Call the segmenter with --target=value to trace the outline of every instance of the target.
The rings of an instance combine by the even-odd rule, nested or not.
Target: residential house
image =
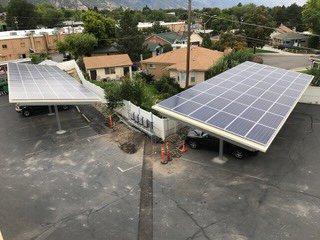
[[[132,79],[132,66],[133,64],[130,58],[127,54],[120,54],[118,55],[105,55],[88,57],[84,57],[83,59],[86,71],[89,75],[92,80],[113,80],[120,79],[123,77],[128,76]]]
[[[186,48],[187,46],[187,38],[186,34],[182,34],[182,35],[175,32],[164,32],[166,33],[154,34],[150,35],[152,36],[147,37],[144,44],[147,46],[151,46],[160,45],[162,46],[167,45],[171,45],[173,49]],[[193,45],[200,46],[202,43],[203,39],[199,34],[193,33],[192,32],[191,39],[191,44]]]
[[[152,56],[157,56],[163,53],[164,49],[164,46],[160,44],[154,43],[149,43],[147,44],[146,45],[146,46],[148,50],[148,51],[152,53]]]
[[[95,49],[91,54],[92,56],[109,55],[114,55],[119,54],[121,53],[120,48],[118,44],[114,42],[110,46],[106,47],[100,47]]]
[[[183,33],[186,31],[187,31],[187,26],[185,22],[184,21],[176,22],[169,22],[159,21],[160,25],[166,27],[171,31],[182,34]],[[153,27],[153,25],[156,23],[152,22],[139,22],[138,25],[138,29],[141,30],[147,29]]]
[[[141,66],[143,71],[149,74],[154,75],[157,80],[164,76],[171,77],[175,79],[179,83],[181,87],[185,87],[186,83],[186,64],[187,48],[181,48],[141,61]],[[205,73],[220,59],[224,56],[223,52],[216,51],[201,47],[196,46],[192,46],[191,49],[190,74],[189,82],[191,86],[201,82],[205,81]]]
[[[296,32],[293,32],[289,33],[284,33],[273,36],[272,40],[272,44],[277,47],[280,46],[282,46],[286,48],[299,47],[307,47],[308,45],[308,39],[309,37],[300,33]]]
[[[307,47],[308,45],[308,36],[302,33],[296,32],[295,29],[291,29],[282,24],[270,35],[271,40],[271,44],[276,47],[277,47],[281,46],[286,48],[297,47]]]
[[[30,57],[31,53],[57,53],[57,48],[56,43],[64,38],[68,33],[67,29],[62,28],[60,29],[42,29],[28,30],[8,31],[0,32],[0,61],[5,61],[18,59],[22,58],[26,58]]]

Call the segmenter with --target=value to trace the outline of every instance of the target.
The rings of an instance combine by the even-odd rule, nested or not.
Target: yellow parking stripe
[[[0,230],[0,240],[4,240],[2,235]]]

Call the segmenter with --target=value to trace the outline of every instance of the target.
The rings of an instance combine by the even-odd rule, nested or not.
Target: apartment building
[[[31,53],[52,53],[57,52],[57,48],[56,43],[64,38],[68,32],[65,32],[64,28],[58,30],[56,29],[42,29],[28,30],[10,31],[0,32],[0,61],[5,61],[18,59],[23,58],[29,58]]]

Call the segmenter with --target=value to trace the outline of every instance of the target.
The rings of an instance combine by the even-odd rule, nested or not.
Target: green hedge
[[[254,55],[251,50],[246,50],[242,51],[238,51],[233,53],[231,53],[225,56],[220,60],[206,73],[206,79],[212,78],[213,77],[229,69],[230,68],[234,67],[243,62],[252,60],[254,57]]]

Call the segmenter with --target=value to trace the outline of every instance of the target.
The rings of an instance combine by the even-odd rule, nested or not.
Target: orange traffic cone
[[[180,152],[182,153],[186,153],[188,150],[187,146],[186,145],[185,141],[184,140],[182,144],[179,148]]]
[[[109,128],[113,128],[113,122],[112,115],[110,115],[109,118]]]
[[[161,164],[167,164],[168,162],[166,158],[165,149],[165,147],[163,143],[161,146]]]
[[[171,156],[170,147],[170,143],[168,142],[166,143],[167,157],[167,161],[171,161],[172,160]]]

